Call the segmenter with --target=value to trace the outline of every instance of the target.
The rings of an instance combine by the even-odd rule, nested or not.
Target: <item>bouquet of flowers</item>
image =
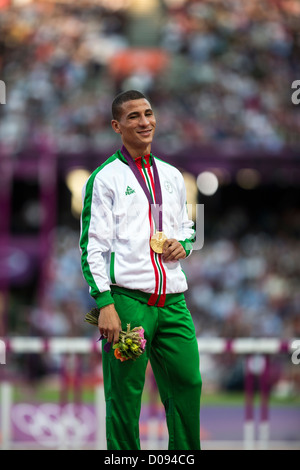
[[[129,359],[135,360],[144,353],[147,341],[144,337],[144,330],[141,326],[131,329],[129,324],[127,324],[127,331],[121,331],[119,335],[119,341],[113,346],[114,352],[115,357],[123,362]],[[90,324],[98,326],[99,308],[93,308],[90,312],[86,314],[85,319]],[[110,350],[111,344],[107,342],[103,349],[107,352]],[[103,335],[99,339],[99,340],[105,339]]]
[[[100,313],[99,308],[92,308],[85,316],[85,321],[93,325],[98,326],[98,322],[99,314]]]
[[[119,342],[113,346],[114,352],[115,357],[123,362],[129,359],[136,360],[140,355],[144,353],[145,349],[146,341],[147,341],[144,337],[144,330],[141,326],[130,329],[130,324],[127,324],[127,331],[121,331],[119,337]]]

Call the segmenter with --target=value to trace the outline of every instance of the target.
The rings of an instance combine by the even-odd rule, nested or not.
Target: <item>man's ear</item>
[[[116,120],[112,120],[111,123],[113,130],[117,133],[121,134],[121,131],[119,126],[119,122]]]

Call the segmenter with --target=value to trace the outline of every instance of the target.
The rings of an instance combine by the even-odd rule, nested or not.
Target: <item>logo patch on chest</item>
[[[170,181],[166,180],[165,179],[164,185],[165,189],[170,193],[174,192],[173,191],[173,187]]]
[[[127,186],[127,188],[125,192],[125,195],[130,195],[136,192],[135,191],[134,189],[133,189],[129,186]]]

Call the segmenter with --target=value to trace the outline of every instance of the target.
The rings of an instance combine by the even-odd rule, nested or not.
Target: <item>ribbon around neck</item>
[[[135,176],[143,190],[148,200],[150,205],[153,218],[155,222],[156,230],[162,233],[162,225],[163,227],[162,218],[162,193],[161,188],[158,171],[155,159],[152,155],[152,162],[154,179],[154,183],[156,200],[156,205],[152,198],[150,192],[147,187],[145,182],[134,160],[124,145],[122,145],[121,152]]]

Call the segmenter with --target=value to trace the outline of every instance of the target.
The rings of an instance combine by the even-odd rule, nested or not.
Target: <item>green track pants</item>
[[[131,450],[140,449],[139,426],[139,420],[141,407],[141,399],[144,385],[146,368],[149,359],[155,377],[162,402],[165,408],[169,439],[169,450],[200,450],[200,399],[202,382],[199,367],[199,354],[194,325],[189,311],[184,300],[164,307],[149,306],[137,300],[121,294],[113,294],[116,309],[122,322],[122,329],[126,330],[128,322],[133,327],[140,326],[144,328],[147,341],[146,352],[135,361],[130,360],[123,362],[115,358],[112,348],[109,353],[103,352],[103,368],[106,409],[106,433],[108,450]]]

